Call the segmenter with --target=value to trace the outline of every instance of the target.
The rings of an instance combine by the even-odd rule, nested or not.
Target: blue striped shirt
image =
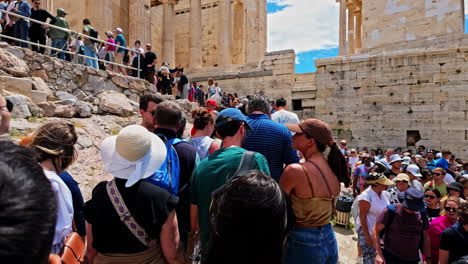
[[[264,155],[267,159],[271,175],[278,183],[283,171],[284,166],[299,162],[299,158],[297,152],[291,148],[292,142],[291,133],[284,125],[276,123],[265,114],[251,114],[247,116],[247,121],[252,130],[247,132],[244,144],[244,148],[248,150],[258,152]]]

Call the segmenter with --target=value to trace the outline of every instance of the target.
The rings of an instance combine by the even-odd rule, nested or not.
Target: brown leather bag
[[[84,263],[85,259],[85,244],[83,240],[79,234],[75,232],[72,232],[67,238],[64,243],[64,247],[62,249],[60,256],[63,264],[79,264]]]

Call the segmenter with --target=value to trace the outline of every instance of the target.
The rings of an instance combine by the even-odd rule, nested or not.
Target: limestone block
[[[43,70],[35,70],[37,71],[33,71],[31,75],[34,77],[38,77],[42,79],[44,81],[48,81],[49,77],[48,79],[47,73]]]
[[[53,92],[52,91],[42,78],[38,77],[31,77],[32,85],[32,89],[38,91],[43,92],[47,94],[47,96],[53,96]]]
[[[78,102],[78,98],[74,95],[67,92],[61,91],[57,91],[55,94],[56,97],[61,100],[69,100],[73,105],[77,103]]]
[[[117,76],[112,77],[112,81],[118,86],[122,88],[128,89],[129,88],[129,84],[127,78],[126,78],[122,76],[119,75]]]
[[[43,110],[44,114],[44,116],[51,117],[55,115],[55,109],[58,107],[52,102],[42,102],[37,104],[37,106],[41,108]]]
[[[6,49],[1,48],[3,49],[0,49],[0,70],[1,70],[14,76],[19,77],[24,77],[28,75],[29,71],[28,65],[25,62],[6,50]]]
[[[122,116],[128,116],[132,115],[134,108],[132,104],[130,99],[128,99],[125,95],[111,91],[106,91],[97,96],[100,101],[99,108],[105,112]]]
[[[75,116],[75,107],[72,105],[57,105],[55,111],[54,116],[56,117],[67,118],[71,118]]]
[[[15,95],[11,96],[6,96],[5,98],[10,101],[13,105],[14,106],[12,111],[11,114],[12,117],[24,118],[32,116],[28,106],[29,101],[28,97],[27,97],[23,95]]]
[[[36,103],[43,102],[47,101],[48,95],[47,93],[40,91],[33,90],[32,92],[31,90],[31,98],[32,102],[38,104]]]
[[[85,102],[79,101],[75,106],[75,112],[78,117],[83,117],[81,118],[90,117],[92,113],[92,104]]]
[[[14,94],[20,94],[29,97],[31,97],[32,85],[32,81],[26,78],[19,78],[7,76],[0,76],[0,84],[2,84],[3,89]]]

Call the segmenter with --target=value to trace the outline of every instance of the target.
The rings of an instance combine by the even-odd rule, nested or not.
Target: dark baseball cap
[[[424,202],[423,200],[424,194],[417,189],[412,187],[410,187],[404,192],[400,192],[398,195],[398,200],[403,201],[402,205],[406,208],[413,211],[417,211],[421,210],[424,206]]]

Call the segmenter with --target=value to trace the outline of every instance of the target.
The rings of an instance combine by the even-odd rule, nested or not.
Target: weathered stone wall
[[[363,23],[363,31],[362,38],[363,48],[368,49],[382,46],[402,41],[410,41],[452,33],[463,34],[464,30],[464,10],[463,0],[373,0],[371,1],[362,1]]]
[[[338,138],[345,138],[351,141],[351,145],[359,147],[383,147],[412,146],[419,133],[420,139],[417,143],[433,149],[450,149],[463,158],[468,157],[468,52],[468,46],[464,45],[457,48],[415,49],[391,53],[372,55],[366,54],[317,60],[316,84],[317,88],[316,100],[314,104],[316,117],[330,123]]]
[[[303,74],[295,74],[295,81],[294,86],[292,90],[292,100],[300,100],[301,102],[302,110],[294,109],[294,102],[289,105],[290,110],[294,110],[298,115],[300,119],[306,119],[315,116],[315,102],[317,90],[315,83],[316,82],[315,77],[315,73],[307,73]]]
[[[264,92],[269,98],[278,98],[282,97],[291,102],[291,97],[295,79],[295,54],[293,50],[286,50],[275,52],[265,53],[264,61],[256,65],[249,64],[245,65],[233,65],[229,67],[211,68],[206,68],[188,73],[191,80],[207,85],[206,80],[211,77],[219,82],[219,86],[224,92],[231,93],[238,93],[239,97],[260,92]]]
[[[112,114],[122,116],[130,116],[139,111],[139,97],[146,93],[156,93],[156,86],[144,80],[126,76],[118,75],[109,71],[96,70],[92,68],[68,62],[33,52],[29,49],[12,47],[5,43],[0,43],[0,93],[6,92],[6,94],[15,105],[13,116],[24,118],[32,116],[62,117],[66,118],[77,117],[89,117],[93,114]],[[176,100],[185,111],[190,112],[197,107],[197,103],[191,103],[186,100]],[[175,100],[173,96],[163,96],[167,99]]]

